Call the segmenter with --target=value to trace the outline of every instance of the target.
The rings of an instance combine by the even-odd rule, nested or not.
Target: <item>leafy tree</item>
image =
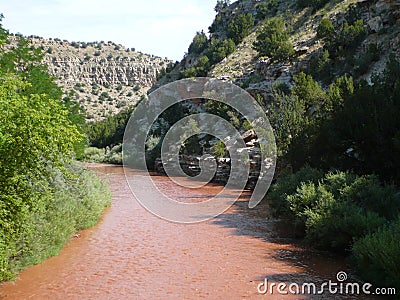
[[[217,13],[219,13],[224,10],[224,9],[230,5],[230,0],[218,0],[216,5],[214,9]]]
[[[258,51],[259,55],[264,56],[270,57],[272,61],[284,61],[289,59],[294,56],[295,52],[294,51],[293,46],[289,41],[289,35],[287,31],[285,23],[282,17],[276,17],[268,20],[261,31],[257,36],[257,40],[253,44],[254,49]]]
[[[336,79],[335,82],[330,85],[329,89],[328,98],[329,100],[327,109],[333,112],[338,111],[342,108],[344,104],[344,100],[349,97],[355,92],[355,88],[352,76],[345,75]]]
[[[313,148],[314,155],[311,160],[323,167],[328,168],[334,166],[341,169],[350,169],[361,174],[367,174],[374,173],[379,175],[381,179],[400,183],[400,160],[396,154],[400,149],[400,124],[398,116],[400,112],[400,70],[400,62],[391,57],[384,72],[374,77],[372,86],[363,83],[354,88],[354,92],[344,93],[342,108],[335,111],[332,117],[324,122]]]
[[[277,92],[274,96],[274,100],[268,112],[268,116],[275,134],[278,152],[279,157],[286,154],[293,139],[298,137],[302,132],[308,123],[308,118],[306,115],[306,108],[305,101],[296,96]]]
[[[262,20],[266,18],[268,15],[272,15],[276,14],[279,4],[277,0],[271,0],[267,1],[264,1],[258,4],[257,7],[257,14],[256,16],[258,20]]]
[[[199,54],[207,48],[208,44],[208,39],[205,33],[203,31],[201,32],[197,32],[196,36],[194,37],[192,42],[189,47],[188,52],[191,53],[195,54]]]
[[[347,23],[349,22],[344,22],[340,31],[341,32],[336,32],[336,34],[331,40],[326,42],[325,49],[329,50],[330,56],[333,57],[341,56],[343,55],[352,56],[355,50],[363,40],[365,37],[366,33],[363,20],[359,19],[352,24]]]
[[[346,21],[343,25],[343,26],[339,39],[340,44],[346,49],[347,48],[353,48],[359,45],[360,42],[364,39],[366,32],[364,27],[364,23],[362,19],[357,20],[353,23],[355,24],[349,25]]]
[[[0,27],[0,109],[2,113],[0,117],[0,192],[0,281],[11,276],[10,269],[11,262],[26,256],[33,251],[32,246],[35,242],[30,238],[37,234],[35,221],[42,221],[49,217],[49,209],[54,203],[56,187],[53,182],[53,170],[58,170],[58,176],[72,176],[66,169],[66,165],[71,159],[77,144],[82,142],[83,137],[78,126],[79,122],[76,118],[80,115],[61,100],[61,91],[40,61],[43,56],[40,50],[30,47],[25,39],[20,37],[15,48],[5,50],[4,45],[7,41],[8,33]],[[52,248],[53,240],[40,241]]]
[[[211,39],[211,44],[206,54],[209,59],[211,64],[215,64],[221,61],[230,54],[234,52],[236,50],[236,46],[233,40],[231,39],[224,40],[222,41],[218,39]]]
[[[330,40],[333,36],[335,32],[335,30],[332,21],[328,18],[323,18],[320,23],[317,29],[317,37],[321,39],[326,39]]]
[[[254,19],[251,13],[250,13],[245,14],[243,13],[238,15],[229,22],[227,29],[227,37],[231,39],[236,43],[234,44],[239,44],[249,33],[250,32],[250,28],[254,25]]]
[[[304,101],[308,109],[314,106],[318,106],[320,109],[324,105],[327,95],[317,82],[314,81],[311,75],[308,75],[302,72],[295,76],[294,77],[295,86],[293,92],[295,95]],[[314,111],[316,111],[318,107],[314,107]]]
[[[115,145],[123,143],[123,137],[125,129],[133,110],[131,107],[130,109],[124,110],[115,115],[108,116],[107,118],[101,121],[88,125],[87,132],[88,137],[90,145],[99,148],[106,148],[107,146],[111,147]]]

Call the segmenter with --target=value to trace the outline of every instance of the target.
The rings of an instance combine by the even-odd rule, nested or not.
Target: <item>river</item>
[[[24,270],[14,283],[10,282],[0,285],[0,299],[220,299],[360,299],[355,296],[333,295],[316,296],[294,295],[280,295],[275,288],[274,294],[260,295],[256,289],[267,277],[269,283],[297,283],[299,286],[304,283],[320,283],[331,280],[336,281],[336,275],[340,270],[349,273],[349,269],[342,259],[300,246],[276,220],[269,218],[265,205],[261,205],[251,210],[247,208],[249,194],[244,193],[241,199],[227,211],[215,219],[197,224],[186,225],[167,222],[147,212],[133,197],[125,180],[123,169],[115,166],[91,165],[95,172],[109,181],[113,197],[112,206],[105,211],[104,216],[98,225],[93,228],[81,232],[66,245],[59,256],[50,258],[43,263]],[[155,176],[154,180],[164,189],[178,197],[204,199],[216,194],[221,190],[220,186],[212,185],[196,190],[178,187],[166,177]],[[365,297],[361,299],[373,299]]]

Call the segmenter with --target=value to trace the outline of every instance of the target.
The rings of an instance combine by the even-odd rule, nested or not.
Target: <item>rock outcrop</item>
[[[58,84],[63,87],[65,96],[78,103],[84,108],[89,121],[98,121],[110,114],[114,114],[131,105],[135,105],[140,99],[145,97],[149,88],[157,81],[158,74],[164,70],[171,61],[152,55],[144,54],[111,42],[95,42],[91,43],[62,41],[58,39],[47,40],[39,37],[30,36],[28,39],[32,46],[41,48],[45,54],[44,62],[48,67],[50,74],[56,78]]]
[[[210,153],[207,153],[208,157],[205,159],[205,163],[202,166],[201,161],[202,157],[198,155],[179,155],[179,167],[174,160],[176,158],[172,156],[165,161],[160,158],[156,159],[154,168],[157,173],[166,174],[165,168],[168,166],[170,170],[178,170],[180,167],[187,176],[194,177],[199,175],[202,167],[207,168],[207,167],[212,168],[211,160],[216,162],[216,168],[212,182],[220,184],[226,184],[230,178],[234,182],[243,182],[243,180],[247,180],[246,189],[254,189],[260,175],[261,163],[261,155],[259,146],[257,142],[257,137],[252,129],[241,135],[241,139],[243,139],[246,144],[246,148],[237,149],[237,153],[235,153],[238,157],[238,162],[243,164],[243,169],[248,162],[249,168],[249,174],[248,178],[232,178],[231,171],[231,163],[232,161],[230,157],[218,158],[213,157]],[[244,158],[246,162],[240,157],[244,157],[243,152],[247,153],[249,159]],[[270,161],[272,165],[272,160],[266,157],[266,162]]]

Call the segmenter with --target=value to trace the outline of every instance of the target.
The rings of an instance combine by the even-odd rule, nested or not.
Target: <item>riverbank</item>
[[[46,202],[41,210],[33,211],[30,216],[29,223],[24,224],[25,232],[16,238],[9,236],[2,237],[0,241],[0,281],[13,279],[23,269],[33,265],[39,264],[48,258],[57,255],[68,241],[80,230],[94,226],[100,218],[104,209],[111,204],[111,194],[104,180],[99,178],[82,163],[72,162],[66,166],[66,170],[62,171],[53,167],[47,180],[46,194],[41,195]]]

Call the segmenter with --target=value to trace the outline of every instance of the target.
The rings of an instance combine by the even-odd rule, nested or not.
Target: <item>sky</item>
[[[13,33],[20,33],[26,36],[35,35],[47,38],[58,38],[73,41],[91,42],[96,41],[112,41],[145,53],[180,61],[187,50],[196,32],[203,30],[207,33],[210,26],[215,16],[214,8],[217,1],[213,0],[108,0],[0,0],[0,13],[4,14],[3,27]]]

